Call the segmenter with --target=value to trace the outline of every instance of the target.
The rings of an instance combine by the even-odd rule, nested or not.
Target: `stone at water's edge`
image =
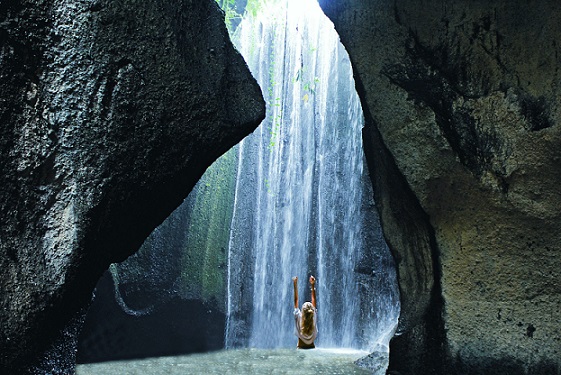
[[[558,317],[561,306],[560,282],[561,228],[561,131],[560,122],[561,12],[555,1],[530,5],[526,2],[497,0],[480,2],[462,0],[425,2],[410,0],[383,2],[363,0],[321,0],[322,7],[334,23],[351,58],[366,118],[364,138],[385,235],[397,261],[402,302],[400,333],[391,344],[390,369],[405,374],[486,374],[559,374],[561,370],[561,325]]]
[[[120,0],[111,2],[98,0],[30,1],[3,1],[0,5],[0,164],[2,168],[0,178],[0,373],[10,374],[31,372],[56,374],[71,372],[74,365],[75,337],[86,304],[97,279],[110,263],[124,259],[138,248],[144,239],[183,199],[210,163],[255,128],[264,115],[264,106],[259,89],[240,56],[230,44],[221,12],[213,0],[148,1]]]

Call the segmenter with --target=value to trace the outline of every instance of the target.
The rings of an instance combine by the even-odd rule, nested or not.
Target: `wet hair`
[[[311,302],[305,302],[302,306],[302,322],[301,326],[302,334],[308,336],[312,334],[314,329],[314,319],[315,309]]]

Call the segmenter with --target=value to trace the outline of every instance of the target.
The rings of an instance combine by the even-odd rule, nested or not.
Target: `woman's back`
[[[297,285],[298,277],[293,277],[294,291],[294,315],[295,319],[296,335],[298,338],[298,342],[297,347],[303,349],[315,348],[314,342],[318,334],[317,323],[317,314],[315,288],[315,280],[314,276],[310,276],[312,302],[305,302],[302,306],[302,311],[298,307],[298,292]]]

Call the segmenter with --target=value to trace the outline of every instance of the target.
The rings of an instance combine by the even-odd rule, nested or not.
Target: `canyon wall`
[[[396,259],[402,302],[402,314],[398,333],[391,343],[390,370],[403,374],[561,374],[561,327],[559,323],[561,266],[561,162],[561,70],[561,11],[554,1],[527,2],[494,0],[489,2],[400,0],[385,2],[361,0],[321,0],[322,7],[333,22],[350,55],[366,118],[364,142],[386,238]]]
[[[228,248],[236,185],[237,151],[235,147],[224,154],[209,167],[182,204],[159,226],[152,232],[138,251],[124,261],[110,266],[96,286],[94,299],[88,311],[78,342],[77,362],[82,363],[183,354],[216,350],[224,348],[228,263]]]
[[[96,281],[111,262],[121,261],[138,249],[150,232],[179,205],[208,166],[220,155],[253,130],[264,117],[264,105],[259,88],[250,74],[243,60],[230,43],[221,12],[213,0],[184,0],[170,2],[159,0],[51,0],[29,1],[3,1],[0,5],[0,162],[2,169],[0,176],[0,265],[3,270],[0,279],[0,373],[70,373],[73,367],[77,332]]]

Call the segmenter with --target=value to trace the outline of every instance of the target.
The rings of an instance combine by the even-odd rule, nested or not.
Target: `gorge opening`
[[[138,320],[151,316],[189,320],[187,332],[195,335],[197,343],[170,348],[183,337],[180,333],[160,354],[175,354],[226,348],[293,348],[295,344],[291,276],[299,276],[301,299],[310,299],[305,286],[308,275],[314,274],[318,281],[318,348],[350,348],[367,352],[385,352],[396,325],[399,312],[399,300],[394,264],[382,234],[362,147],[361,133],[363,117],[348,56],[333,27],[314,0],[247,3],[245,16],[239,18],[232,5],[225,12],[232,25],[232,39],[260,85],[267,104],[267,117],[257,130],[213,164],[184,202],[146,241],[141,250],[126,261],[112,266],[97,294],[98,300],[111,298],[124,314]],[[89,316],[82,342],[83,361],[88,362],[87,337],[93,338],[95,318]],[[175,313],[159,313],[171,308]],[[134,357],[134,350],[123,357]],[[205,333],[193,333],[197,328]]]
[[[316,2],[312,0],[279,2],[273,7],[264,7],[253,17],[243,18],[233,34],[233,39],[260,85],[267,103],[267,117],[259,128],[236,147],[237,171],[232,223],[228,248],[228,286],[226,347],[254,346],[270,348],[294,346],[292,311],[288,307],[292,297],[291,276],[298,275],[305,285],[309,274],[315,274],[318,280],[319,345],[370,350],[379,345],[387,344],[397,317],[397,292],[391,257],[383,239],[362,149],[361,133],[363,116],[348,56],[333,27]]]

